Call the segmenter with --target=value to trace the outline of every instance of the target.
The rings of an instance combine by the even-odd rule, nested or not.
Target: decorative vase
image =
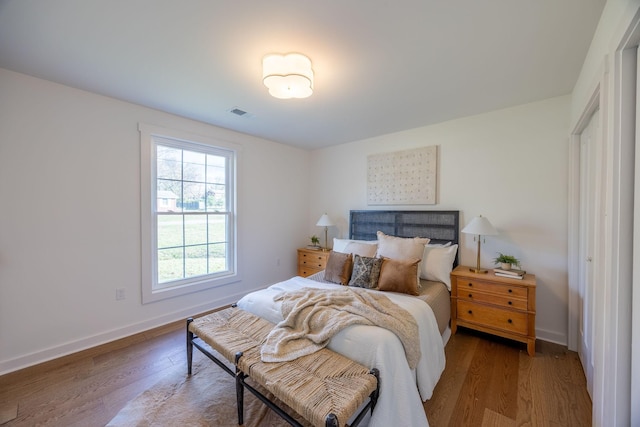
[[[510,263],[501,263],[501,268],[505,270],[510,270],[512,266],[512,264]]]

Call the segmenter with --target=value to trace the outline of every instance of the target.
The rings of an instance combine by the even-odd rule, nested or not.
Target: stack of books
[[[493,273],[497,276],[502,277],[507,277],[509,278],[521,280],[526,273],[526,271],[518,269],[513,269],[507,270],[499,268],[495,268]]]

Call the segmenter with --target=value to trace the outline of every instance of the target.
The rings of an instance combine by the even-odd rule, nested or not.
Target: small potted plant
[[[511,255],[506,255],[498,252],[498,256],[493,260],[496,265],[500,265],[502,269],[506,270],[510,270],[513,266],[517,266],[521,263],[518,259]]]
[[[310,238],[311,242],[313,247],[319,247],[319,242],[320,242],[319,238],[315,235],[312,235]]]

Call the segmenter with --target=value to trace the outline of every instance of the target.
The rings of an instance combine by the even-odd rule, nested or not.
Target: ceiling
[[[224,1],[220,0],[0,0],[0,67],[305,149],[314,149],[436,123],[570,93],[576,81],[606,0],[271,0]],[[311,58],[315,75],[314,93],[310,98],[283,100],[271,97],[261,82],[261,61],[265,53],[302,52]],[[229,112],[235,107],[249,113],[241,117]]]

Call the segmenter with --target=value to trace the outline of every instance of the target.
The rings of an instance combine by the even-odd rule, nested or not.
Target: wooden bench
[[[268,391],[314,426],[345,426],[350,417],[364,404],[351,426],[360,422],[369,408],[373,411],[379,394],[379,375],[376,369],[371,370],[326,348],[315,353],[292,361],[269,363],[260,361],[260,348],[274,324],[236,307],[231,307],[196,319],[187,318],[187,347],[188,375],[192,373],[192,359],[194,346],[229,374],[236,377],[236,388],[238,419],[239,424],[243,425],[243,397],[245,387],[292,426],[302,426],[295,419],[246,381],[248,377]],[[207,345],[235,365],[235,372],[208,350]]]

